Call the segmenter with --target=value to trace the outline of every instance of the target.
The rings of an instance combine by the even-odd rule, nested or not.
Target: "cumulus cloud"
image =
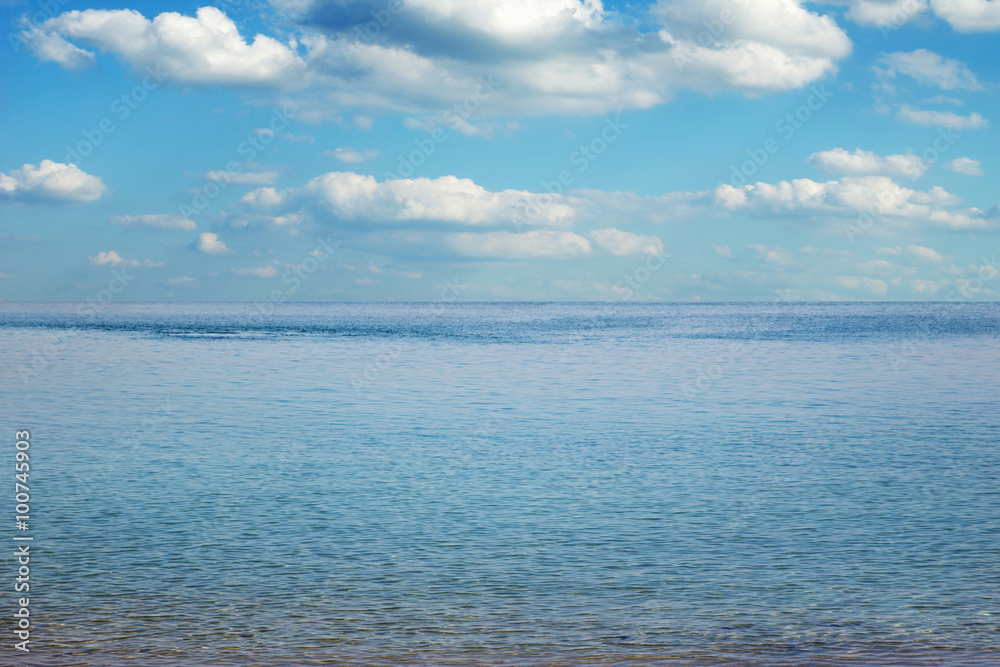
[[[914,278],[910,283],[912,290],[918,294],[931,294],[935,293],[951,284],[948,280],[926,280]]]
[[[887,255],[894,256],[898,256],[902,255],[903,251],[903,247],[882,247],[874,249],[877,253]]]
[[[868,273],[877,273],[885,275],[896,275],[907,272],[914,273],[915,269],[894,264],[886,260],[878,259],[861,261],[856,264],[856,267]]]
[[[921,16],[926,12],[929,6],[937,16],[949,23],[953,28],[961,32],[986,32],[1000,30],[1000,4],[993,0],[925,0],[827,0],[828,4],[850,4],[847,17],[856,22],[866,25],[876,25],[882,28],[896,28]]]
[[[923,125],[935,125],[953,129],[983,129],[989,127],[989,121],[977,113],[973,113],[968,116],[962,116],[953,112],[945,112],[929,110],[914,109],[904,104],[897,113],[897,118],[911,123]]]
[[[933,263],[939,263],[945,261],[945,257],[931,248],[925,246],[909,245],[907,247],[907,251],[916,258],[923,261]]]
[[[164,267],[165,263],[148,260],[123,259],[117,252],[113,251],[101,251],[96,255],[89,258],[90,264],[96,266],[108,266],[112,267],[129,266]]]
[[[733,259],[734,257],[730,246],[726,245],[713,245],[713,250],[716,255],[728,259]]]
[[[89,258],[91,264],[97,266],[118,266],[126,264],[126,260],[120,257],[116,251],[103,251]]]
[[[871,151],[864,151],[858,147],[853,153],[839,147],[831,150],[814,153],[808,159],[809,164],[831,174],[846,175],[875,175],[879,174],[900,177],[917,178],[922,176],[931,166],[913,153],[880,156]]]
[[[196,225],[194,221],[177,215],[163,214],[144,214],[146,215],[130,216],[126,215],[110,217],[110,221],[118,225],[143,227],[162,230],[192,230],[196,229]]]
[[[446,238],[447,245],[456,252],[467,257],[487,259],[520,259],[565,258],[589,255],[592,251],[591,244],[587,239],[572,232],[547,230],[535,230],[523,233],[499,232],[476,233],[466,232],[449,234]]]
[[[838,276],[834,278],[834,283],[840,287],[855,290],[862,289],[870,293],[878,295],[884,295],[887,291],[887,284],[882,280],[858,276]]]
[[[37,45],[40,40],[71,40],[117,55],[138,72],[153,67],[174,81],[195,84],[270,86],[281,87],[300,80],[306,73],[305,63],[291,48],[266,35],[258,34],[249,45],[240,34],[234,22],[219,9],[209,6],[198,9],[194,18],[174,12],[163,12],[151,20],[134,10],[74,10],[49,19],[37,30],[24,34],[40,58],[65,64],[74,58],[78,61],[87,57],[79,54],[66,57],[67,47],[45,49]],[[78,53],[83,50],[69,43]]]
[[[712,191],[688,192],[672,192],[661,195],[644,196],[634,193],[617,191],[613,192],[591,189],[575,190],[566,202],[573,205],[577,216],[597,221],[626,216],[632,219],[641,219],[660,224],[698,214],[705,214],[713,200]]]
[[[872,25],[884,28],[898,27],[917,18],[928,9],[927,0],[852,0],[847,15],[849,19],[862,25]]]
[[[106,187],[100,178],[86,174],[75,165],[59,163],[43,159],[39,165],[25,164],[21,168],[6,173],[0,172],[0,198],[23,202],[56,203],[76,203],[96,201],[106,192]]]
[[[987,32],[1000,30],[1000,3],[996,0],[930,0],[931,6],[936,14],[945,20],[955,29],[961,32]]]
[[[187,276],[181,276],[179,277],[171,278],[164,281],[167,286],[177,286],[188,285],[194,282],[194,278]]]
[[[661,224],[680,219],[719,219],[741,215],[767,220],[781,218],[820,223],[831,227],[865,216],[878,218],[880,228],[912,228],[919,225],[955,230],[983,230],[995,227],[999,216],[971,207],[961,207],[961,199],[937,185],[923,191],[903,186],[887,175],[864,173],[874,171],[902,174],[927,167],[912,155],[879,156],[871,152],[835,150],[813,155],[811,161],[829,170],[861,174],[825,181],[802,179],[739,186],[723,185],[705,192],[671,192],[654,196],[584,189],[553,195],[516,190],[490,191],[468,179],[455,177],[380,180],[352,172],[331,172],[312,179],[301,186],[282,189],[263,187],[246,194],[228,218],[229,225],[240,228],[264,225],[300,230],[316,225],[338,228],[360,247],[427,257],[455,255],[498,259],[579,256],[599,251],[618,256],[657,255],[664,250],[660,238],[607,226],[608,220]],[[767,263],[789,266],[797,260],[787,248],[751,248]],[[714,248],[717,255],[733,259],[733,250],[726,245]]]
[[[241,268],[234,268],[230,270],[237,275],[243,275],[264,278],[272,278],[278,276],[278,271],[276,267],[272,265],[267,265],[269,266]]]
[[[230,254],[232,251],[227,247],[225,243],[221,241],[215,233],[206,232],[199,234],[195,245],[196,249],[205,254],[216,255]]]
[[[42,62],[54,62],[71,71],[78,71],[94,65],[95,59],[94,54],[72,44],[57,33],[44,30],[33,29],[26,32],[24,36],[33,54]]]
[[[221,10],[203,6],[193,17],[167,11],[150,20],[134,10],[90,10],[68,12],[45,21],[34,38],[39,57],[75,67],[94,57],[79,44],[116,55],[137,70],[160,64],[168,78],[182,83],[309,88],[290,102],[304,118],[337,118],[344,108],[380,108],[411,113],[435,113],[457,103],[473,114],[452,114],[452,128],[472,132],[477,116],[513,114],[604,113],[617,109],[646,108],[669,101],[676,89],[729,90],[752,94],[801,88],[836,71],[836,62],[850,53],[852,43],[831,17],[805,8],[803,0],[661,0],[650,15],[656,24],[643,31],[604,8],[600,0],[466,0],[462,2],[407,0],[404,11],[391,13],[384,3],[356,0],[333,3],[305,1],[279,4],[295,15],[301,38],[287,45],[260,33],[249,43]],[[391,16],[374,31],[363,30],[379,12]],[[370,116],[354,116],[359,127],[370,127]],[[703,34],[712,20],[720,27],[705,39]]]
[[[751,244],[746,247],[756,254],[759,258],[768,263],[775,264],[781,266],[790,266],[796,263],[794,255],[787,248],[775,247],[772,248],[762,244]]]
[[[591,232],[590,237],[598,247],[613,255],[618,256],[657,255],[663,253],[663,243],[658,237],[640,235],[613,228],[603,228]]]
[[[369,150],[357,151],[349,147],[339,147],[333,150],[324,151],[324,155],[335,158],[346,164],[356,164],[368,161],[380,155],[380,152],[376,150]]]
[[[755,217],[770,218],[777,216],[802,217],[852,217],[862,213],[897,220],[925,222],[955,230],[988,228],[993,222],[981,210],[974,208],[956,210],[951,208],[962,202],[959,198],[936,185],[924,192],[907,188],[884,176],[862,176],[824,182],[801,179],[770,184],[761,182],[736,188],[727,184],[719,186],[714,193],[716,207],[723,210],[747,213]]]
[[[881,74],[891,77],[902,75],[908,76],[923,84],[936,86],[945,90],[963,89],[968,90],[981,90],[982,86],[975,76],[964,63],[954,59],[948,59],[925,49],[919,49],[912,52],[896,52],[885,55],[879,60],[884,68]]]
[[[978,160],[966,157],[960,157],[946,163],[942,166],[957,173],[973,176],[982,176],[984,173]]]
[[[853,290],[862,290],[871,294],[879,296],[884,296],[887,292],[888,286],[885,281],[868,277],[860,276],[835,276],[834,283],[840,287]]]
[[[277,132],[270,128],[257,128],[252,131],[255,135],[272,139],[276,137],[295,143],[314,143],[315,139],[310,135],[297,135],[286,132]]]
[[[262,215],[271,217],[292,214],[306,215],[329,224],[406,222],[409,227],[431,224],[466,226],[505,226],[520,220],[533,226],[566,226],[572,223],[574,211],[564,198],[514,190],[491,192],[469,180],[446,175],[435,179],[424,178],[377,181],[374,177],[349,172],[331,172],[311,180],[304,187],[281,190],[263,188],[249,193],[241,199],[240,220]]]

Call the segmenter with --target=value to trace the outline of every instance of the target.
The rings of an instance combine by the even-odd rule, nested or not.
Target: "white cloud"
[[[896,275],[900,273],[908,271],[912,273],[914,269],[897,265],[885,260],[879,259],[858,262],[856,267],[868,273],[877,273],[885,275]]]
[[[911,123],[925,125],[935,125],[955,129],[983,129],[989,127],[989,121],[977,113],[973,113],[968,116],[963,116],[950,112],[914,109],[904,104],[898,112],[897,117]]]
[[[487,32],[498,34],[519,40],[526,40],[547,35],[564,27],[597,27],[601,22],[603,9],[599,0],[535,0],[474,0],[468,1],[408,0],[406,8],[424,12],[436,20],[482,29]]]
[[[58,163],[45,159],[37,166],[25,163],[22,168],[5,173],[0,172],[0,197],[23,202],[60,203],[75,203],[95,201],[106,192],[106,187],[100,178],[87,174],[72,164]]]
[[[469,180],[446,175],[435,179],[424,178],[377,181],[374,177],[350,172],[331,172],[311,180],[303,187],[278,191],[273,188],[265,188],[248,193],[241,199],[243,219],[259,215],[307,214],[332,224],[357,221],[372,222],[405,222],[411,227],[424,223],[470,226],[498,226],[509,225],[520,219],[533,226],[567,226],[573,222],[574,211],[564,198],[514,190],[491,192]],[[525,207],[534,207],[535,215],[525,216]]]
[[[966,157],[960,157],[946,163],[942,166],[957,173],[973,176],[982,176],[984,173],[978,160]]]
[[[884,28],[895,28],[915,19],[921,15],[927,8],[927,0],[852,0],[850,4],[850,8],[846,16],[851,20],[862,25],[872,25]]]
[[[737,73],[752,80],[762,77],[771,79],[804,74],[807,70],[818,67],[824,69],[831,64],[830,59],[844,57],[851,52],[851,42],[830,16],[823,16],[807,10],[796,0],[756,0],[749,2],[738,0],[659,0],[655,10],[665,21],[661,35],[665,40],[699,46],[706,41],[702,34],[710,24],[716,27],[715,48],[704,48],[732,61],[721,70],[731,75]],[[761,67],[759,72],[751,73],[753,66]]]
[[[880,59],[880,63],[884,66],[883,75],[894,77],[898,75],[906,75],[921,83],[936,86],[945,90],[963,89],[968,90],[981,90],[982,86],[975,76],[964,63],[954,59],[948,59],[925,49],[919,49],[912,52],[898,52],[887,54]]]
[[[164,281],[166,285],[170,286],[174,286],[187,285],[193,283],[194,279],[190,277],[186,276],[177,277],[168,279]]]
[[[885,223],[893,219],[926,222],[952,229],[986,229],[992,224],[983,212],[975,208],[956,210],[949,208],[961,203],[960,199],[936,185],[924,192],[901,186],[885,176],[866,176],[861,177],[844,177],[838,181],[818,182],[807,179],[798,179],[771,184],[761,182],[737,188],[727,184],[719,186],[714,193],[715,204],[718,209],[733,212],[745,212],[755,217],[770,218],[779,215],[810,218],[824,215],[828,217],[851,217],[863,213],[879,217]]]
[[[939,263],[945,261],[945,257],[931,248],[925,246],[909,245],[907,247],[907,251],[916,258],[923,261],[934,263]]]
[[[90,264],[96,266],[109,266],[113,267],[122,266],[131,266],[162,267],[166,265],[163,263],[150,260],[145,260],[141,261],[132,259],[123,259],[117,252],[113,251],[101,251],[96,255],[89,258]]]
[[[294,143],[314,143],[315,139],[310,135],[297,135],[286,132],[276,132],[270,128],[257,128],[251,131],[261,137],[266,137],[269,139],[276,137],[281,138]]]
[[[194,283],[194,279],[190,276],[179,276],[176,278],[169,278],[163,281],[163,284],[169,287],[178,287],[184,285],[189,286]]]
[[[292,227],[300,224],[303,220],[303,216],[295,214],[288,214],[290,215],[274,216],[269,219],[271,223],[279,227]]]
[[[864,151],[858,148],[852,153],[838,147],[831,150],[814,153],[808,159],[808,163],[828,173],[843,175],[875,175],[879,174],[900,177],[917,178],[922,176],[931,166],[913,153],[880,156],[871,151]]]
[[[903,254],[903,247],[881,247],[875,249],[875,252],[886,255],[895,256],[899,256]]]
[[[642,219],[659,224],[697,214],[704,214],[706,205],[710,205],[712,201],[712,191],[694,192],[672,192],[661,195],[645,196],[634,193],[617,191],[613,192],[591,189],[579,189],[566,198],[566,202],[574,207],[576,216],[588,218],[596,223],[612,218],[624,216],[634,219]]]
[[[376,150],[369,150],[357,151],[349,147],[339,147],[331,151],[324,151],[323,155],[335,158],[347,164],[356,164],[368,161],[380,155],[380,152]]]
[[[948,280],[940,280],[938,281],[918,279],[914,278],[911,282],[911,287],[913,291],[919,294],[932,294],[937,292],[951,284]]]
[[[589,255],[592,251],[590,243],[587,239],[571,232],[546,230],[534,230],[522,233],[501,232],[475,233],[466,232],[449,234],[446,238],[446,244],[459,254],[474,258],[509,259],[565,258]]]
[[[227,247],[225,243],[219,240],[217,235],[209,232],[199,234],[196,243],[196,249],[203,253],[214,255],[230,254],[232,251]]]
[[[268,36],[259,33],[249,45],[243,38],[233,21],[217,8],[209,6],[198,9],[195,18],[174,12],[163,12],[150,21],[134,10],[105,10],[91,9],[67,12],[47,20],[36,33],[26,33],[25,37],[33,44],[40,39],[39,34],[78,41],[104,51],[115,53],[137,71],[143,72],[148,68],[164,72],[167,77],[178,82],[199,84],[284,86],[301,80],[305,73],[305,63],[289,47]],[[46,59],[58,60],[59,52],[45,51]]]
[[[272,265],[259,267],[237,268],[230,269],[232,272],[239,275],[244,275],[262,278],[272,278],[278,276],[278,271],[276,267]]]
[[[1000,30],[1000,3],[996,0],[930,0],[931,6],[936,14],[945,20],[955,29],[961,32],[983,32]]]
[[[609,253],[616,256],[657,255],[663,253],[663,243],[657,236],[647,236],[635,234],[613,228],[605,228],[592,231],[589,236],[597,246]]]
[[[196,225],[194,221],[177,215],[163,214],[147,214],[136,216],[115,216],[110,218],[110,221],[116,224],[127,226],[136,226],[164,230],[192,230],[196,229]]]
[[[963,106],[964,102],[960,99],[954,97],[941,95],[935,95],[923,100],[923,103],[930,104],[948,104],[956,106]]]
[[[729,259],[733,259],[733,254],[729,245],[713,245],[713,251],[717,256]]]
[[[119,266],[128,263],[127,261],[120,257],[116,251],[103,251],[89,258],[91,264],[95,266]]]
[[[243,172],[233,173],[223,170],[214,170],[206,173],[204,178],[220,183],[229,183],[235,185],[249,185],[253,186],[272,185],[277,181],[279,175],[277,171],[257,172]]]
[[[56,33],[43,30],[33,29],[23,34],[32,52],[42,62],[54,62],[71,71],[78,71],[94,65],[95,59],[94,54],[72,44]]]
[[[836,276],[833,281],[837,286],[854,290],[863,290],[869,293],[880,296],[885,295],[888,287],[887,283],[883,280],[860,276]]]
[[[366,3],[336,5],[339,11],[319,2],[293,2],[299,37],[288,45],[259,33],[249,44],[226,14],[213,7],[201,7],[194,18],[167,11],[150,20],[133,10],[91,10],[66,12],[45,22],[35,39],[40,57],[75,67],[94,57],[75,43],[116,55],[138,71],[159,65],[167,78],[184,83],[302,89],[302,94],[287,100],[303,119],[339,118],[344,109],[387,109],[409,113],[434,113],[468,99],[476,103],[474,117],[452,114],[452,129],[474,132],[484,115],[571,113],[595,114],[620,109],[643,108],[668,102],[677,89],[730,90],[751,94],[800,88],[836,72],[836,61],[849,55],[852,43],[831,17],[805,9],[803,0],[662,0],[654,10],[652,32],[645,32],[604,8],[600,0],[473,0],[457,1],[407,0],[405,9],[381,28],[375,40],[363,34],[362,27],[373,19]],[[702,38],[707,22],[717,21],[722,28],[709,41]],[[371,117],[354,115],[354,123],[361,129],[371,128]],[[483,77],[496,83],[482,88]]]
[[[751,244],[746,247],[757,254],[760,258],[766,262],[782,266],[790,266],[796,263],[794,256],[788,249],[779,247],[772,248],[762,244]]]

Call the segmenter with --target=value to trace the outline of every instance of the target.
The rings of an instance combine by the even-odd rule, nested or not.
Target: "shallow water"
[[[15,427],[32,430],[32,653],[27,657],[0,646],[5,664],[283,665],[308,664],[728,665],[999,664],[1000,659],[999,306],[992,304],[637,305],[523,304],[300,304],[264,308],[253,305],[118,305],[79,315],[76,305],[0,305],[3,434],[12,443]]]

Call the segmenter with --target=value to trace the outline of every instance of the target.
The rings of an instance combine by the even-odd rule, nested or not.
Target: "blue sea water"
[[[31,429],[31,654],[13,651],[14,498],[8,494],[0,663],[23,665],[1000,665],[1000,305],[984,304],[286,304],[107,305],[94,312],[69,304],[0,305],[1,429],[13,489],[14,430]]]

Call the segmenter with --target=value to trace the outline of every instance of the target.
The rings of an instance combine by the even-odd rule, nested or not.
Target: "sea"
[[[535,666],[1000,665],[1000,303],[447,303],[1,304],[0,309],[0,470],[6,471],[0,605],[0,664],[49,666],[450,665]],[[30,432],[29,515],[18,513],[15,493],[16,431]],[[30,592],[15,592],[18,547],[30,545]],[[29,597],[29,653],[17,649],[20,597]]]

